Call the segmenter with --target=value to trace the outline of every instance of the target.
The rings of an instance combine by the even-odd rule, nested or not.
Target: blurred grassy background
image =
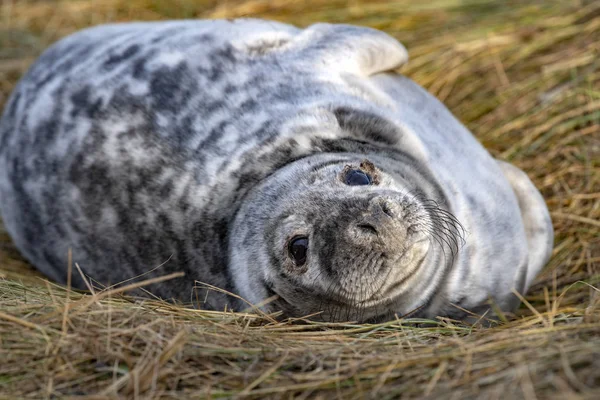
[[[268,18],[304,26],[320,21],[366,25],[386,31],[407,45],[411,60],[402,71],[440,98],[473,132],[495,157],[510,161],[526,171],[543,194],[551,210],[556,232],[554,256],[537,280],[515,320],[493,329],[480,329],[445,320],[430,328],[417,328],[400,321],[373,326],[274,323],[268,316],[248,316],[185,310],[156,302],[134,303],[111,292],[97,297],[76,295],[42,281],[16,251],[0,224],[0,360],[0,398],[93,395],[159,398],[246,396],[284,398],[366,397],[399,398],[600,398],[600,175],[600,1],[506,1],[472,0],[397,1],[321,0],[293,1],[274,0],[234,1],[86,0],[2,0],[0,11],[0,109],[20,75],[50,43],[76,30],[105,22],[183,18],[230,18],[246,16]]]

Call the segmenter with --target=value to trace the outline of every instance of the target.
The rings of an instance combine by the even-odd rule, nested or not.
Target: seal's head
[[[245,299],[255,304],[271,299],[266,308],[270,310],[282,310],[286,316],[297,317],[313,314],[327,321],[346,320],[372,320],[379,317],[408,313],[414,305],[416,282],[429,282],[433,285],[444,268],[443,260],[439,266],[439,253],[436,244],[456,240],[456,221],[449,215],[425,200],[399,176],[387,172],[375,160],[369,161],[360,156],[321,154],[296,161],[269,177],[248,194],[236,217],[230,235],[230,268],[237,291]],[[435,229],[441,223],[445,228]]]

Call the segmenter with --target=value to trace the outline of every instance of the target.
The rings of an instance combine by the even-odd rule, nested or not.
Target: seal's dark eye
[[[292,239],[289,243],[288,247],[288,251],[290,256],[293,260],[296,266],[301,266],[305,264],[307,258],[308,244],[308,238],[303,236],[297,236]]]
[[[367,185],[371,184],[371,177],[367,174],[360,170],[354,169],[348,171],[346,175],[345,180],[346,184],[350,186]]]

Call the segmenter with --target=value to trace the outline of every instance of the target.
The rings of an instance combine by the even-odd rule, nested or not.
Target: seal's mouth
[[[404,316],[395,307],[401,300],[406,289],[406,285],[409,275],[389,284],[384,279],[372,293],[366,298],[362,299],[355,293],[344,293],[338,288],[324,292],[320,292],[313,289],[296,289],[290,292],[284,286],[279,291],[272,285],[266,286],[268,297],[273,299],[268,306],[270,310],[283,312],[283,317],[296,318],[306,317],[310,319],[327,322],[356,321],[361,323],[371,321],[385,321],[391,318]],[[416,265],[414,273],[423,266],[424,259]]]
[[[301,308],[297,307],[283,296],[272,290],[270,290],[270,296],[277,296],[271,304],[273,311],[281,311],[284,318],[299,318],[306,317],[307,319],[328,322],[344,322],[355,321],[359,323],[364,323],[368,322],[372,323],[385,321],[396,316],[403,317],[394,309],[393,305],[397,299],[382,300],[368,304],[340,302],[336,299],[332,298],[322,298],[319,303],[307,308],[306,304],[303,304]]]
[[[407,291],[410,278],[416,276],[423,267],[426,262],[427,255],[425,252],[416,260],[410,268],[398,265],[387,265],[385,275],[381,278],[377,287],[371,287],[371,293],[365,298],[356,297],[357,293],[344,293],[343,301],[338,301],[352,307],[365,308],[376,308],[395,303]],[[394,261],[398,262],[406,257],[407,251],[403,251]],[[365,292],[359,291],[359,295]]]

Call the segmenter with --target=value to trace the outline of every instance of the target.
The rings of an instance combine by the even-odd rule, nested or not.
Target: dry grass
[[[136,302],[112,291],[82,296],[41,280],[19,256],[4,231],[0,234],[0,398],[77,397],[200,398],[211,397],[294,398],[540,398],[600,398],[600,247],[600,3],[592,1],[497,2],[482,0],[436,0],[432,2],[335,0],[288,1],[284,0],[225,1],[160,0],[26,1],[3,0],[0,7],[0,107],[21,73],[43,49],[58,38],[87,25],[117,20],[211,17],[259,16],[305,25],[315,21],[358,23],[383,29],[406,43],[412,58],[404,72],[442,99],[497,157],[511,161],[528,172],[550,205],[556,232],[555,252],[515,319],[489,329],[442,320],[424,326],[415,321],[394,321],[379,325],[330,324],[275,322],[268,316],[196,311],[154,301]]]

